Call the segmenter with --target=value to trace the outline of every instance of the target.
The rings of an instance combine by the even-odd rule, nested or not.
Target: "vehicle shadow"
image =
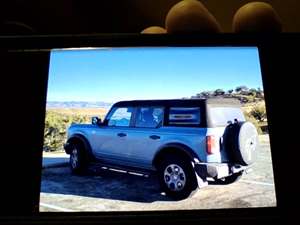
[[[161,193],[157,177],[154,175],[147,177],[138,176],[129,174],[100,169],[96,167],[90,167],[86,173],[80,176],[72,174],[69,167],[52,168],[44,168],[42,172],[41,193],[49,193],[71,195],[117,200],[136,202],[147,203],[158,201],[173,201],[171,199]]]
[[[42,167],[43,169],[48,168],[56,167],[61,166],[67,166],[69,163],[69,158],[65,157],[43,157],[42,162]]]

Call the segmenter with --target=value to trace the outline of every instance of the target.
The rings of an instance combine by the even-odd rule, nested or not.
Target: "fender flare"
[[[188,146],[181,143],[179,143],[173,142],[175,143],[170,143],[166,144],[159,148],[159,149],[154,156],[153,161],[152,159],[152,164],[155,168],[155,166],[160,155],[166,153],[171,149],[177,149],[177,151],[178,151],[185,154],[192,162],[200,162],[200,160],[196,153],[189,147]]]
[[[72,145],[72,142],[77,141],[79,140],[84,146],[84,147],[87,152],[87,157],[88,155],[89,159],[93,159],[95,158],[92,152],[92,149],[90,144],[86,137],[85,137],[81,134],[73,134],[73,135],[69,137],[65,145],[64,146],[65,152],[68,154],[70,154],[70,150]]]

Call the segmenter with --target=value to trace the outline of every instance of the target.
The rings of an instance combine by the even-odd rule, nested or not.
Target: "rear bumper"
[[[206,181],[206,178],[209,177],[217,179],[223,178],[231,175],[235,173],[238,173],[244,171],[248,169],[249,168],[244,166],[238,165],[230,165],[226,163],[196,163],[195,166],[195,170],[197,175],[201,180]]]

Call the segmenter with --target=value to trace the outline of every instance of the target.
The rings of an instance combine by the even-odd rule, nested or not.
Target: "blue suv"
[[[229,184],[237,181],[255,160],[259,146],[257,130],[253,124],[245,120],[239,101],[235,99],[225,98],[213,98],[209,99],[150,100],[121,101],[114,104],[102,122],[98,117],[92,117],[92,124],[72,124],[68,130],[68,137],[64,147],[67,154],[70,154],[70,166],[73,173],[81,173],[85,170],[90,162],[96,162],[110,168],[120,168],[126,171],[147,171],[157,173],[163,191],[169,196],[175,199],[183,199],[189,197],[196,190],[207,185],[207,178],[221,184]]]

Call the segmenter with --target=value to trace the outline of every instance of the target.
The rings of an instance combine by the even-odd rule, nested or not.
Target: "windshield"
[[[241,109],[237,107],[210,107],[209,109],[209,113],[211,120],[213,126],[225,126],[227,125],[229,121],[234,122],[234,119],[236,119],[239,121],[245,121],[245,118],[243,113]]]

